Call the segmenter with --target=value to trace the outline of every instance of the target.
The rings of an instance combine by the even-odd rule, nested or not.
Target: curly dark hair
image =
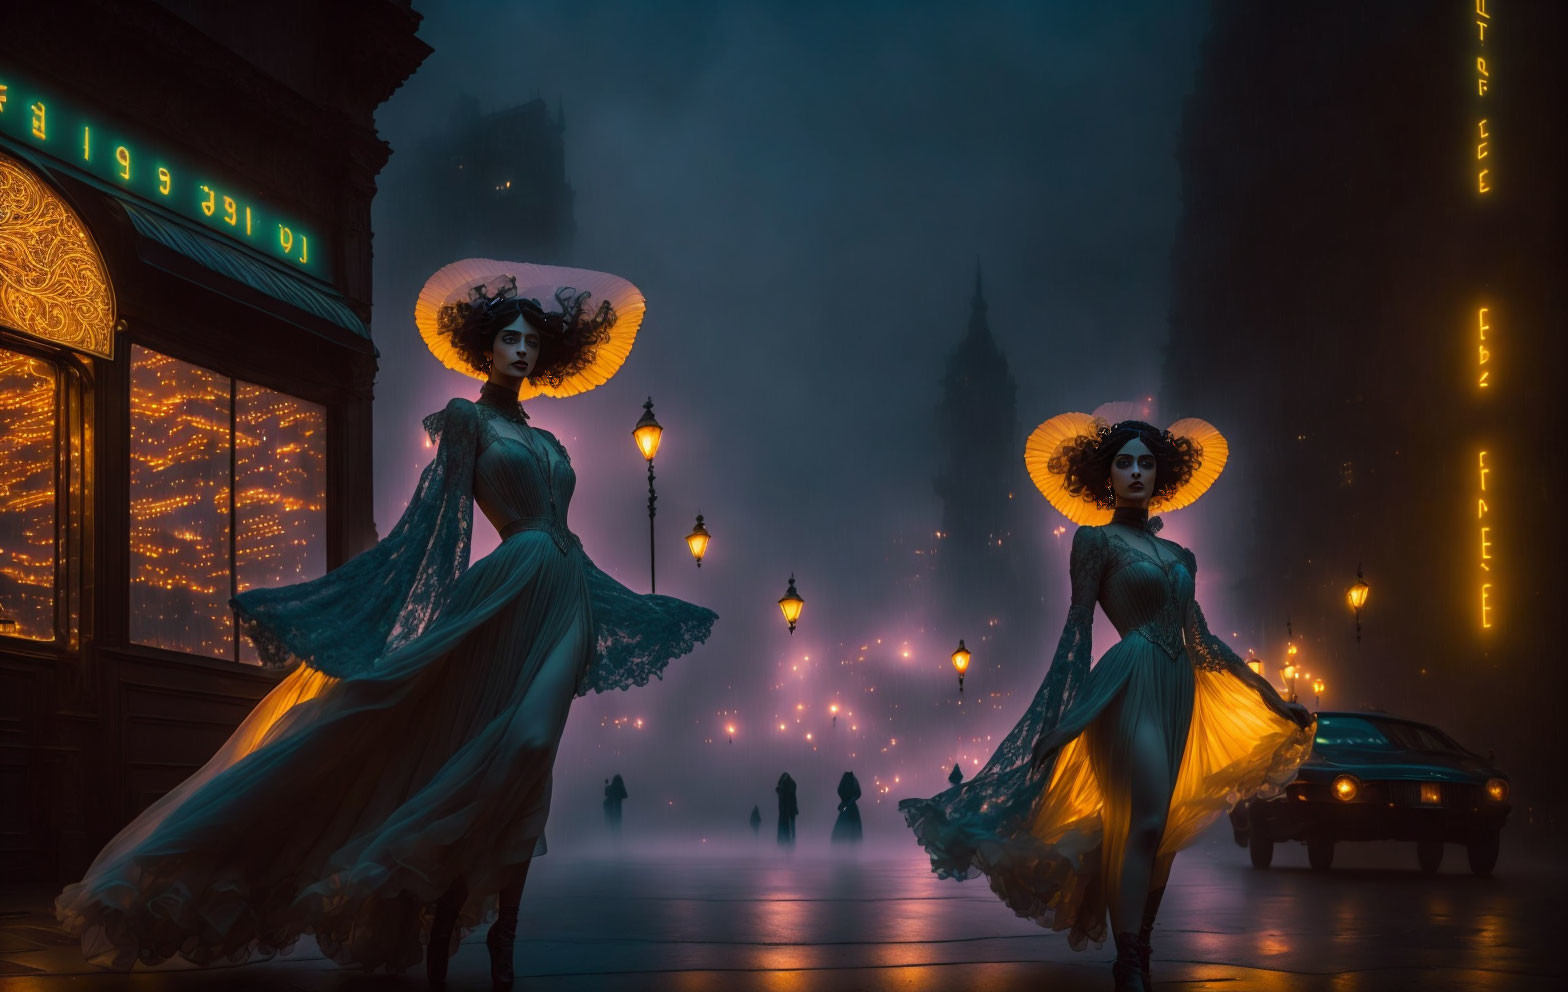
[[[1060,445],[1048,460],[1047,467],[1050,472],[1063,476],[1068,493],[1086,502],[1107,508],[1115,507],[1115,496],[1111,491],[1110,474],[1115,455],[1134,438],[1141,439],[1156,459],[1155,483],[1148,507],[1156,508],[1187,482],[1202,462],[1202,446],[1188,438],[1179,437],[1145,422],[1128,420],[1107,426],[1102,420],[1096,433],[1088,436],[1081,435]]]
[[[505,286],[491,298],[482,285],[473,291],[469,300],[443,306],[438,313],[438,325],[464,360],[480,377],[490,374],[490,351],[497,333],[520,316],[541,335],[541,359],[527,378],[556,388],[568,377],[588,368],[594,361],[599,347],[608,341],[617,316],[609,301],[602,301],[595,310],[588,307],[591,294],[563,286],[554,293],[559,312],[544,311],[538,300],[518,297]]]

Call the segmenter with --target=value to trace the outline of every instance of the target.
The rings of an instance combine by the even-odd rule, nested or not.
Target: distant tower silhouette
[[[444,261],[468,255],[557,263],[568,261],[575,232],[574,209],[575,193],[566,177],[564,147],[564,109],[559,106],[554,118],[541,97],[501,111],[481,114],[473,97],[462,97],[450,118],[450,126],[411,151],[420,177],[420,201],[414,206],[421,251]]]
[[[1019,618],[1018,607],[1027,603],[1018,582],[1021,542],[1014,540],[1014,519],[1025,493],[1016,403],[1017,384],[989,326],[981,273],[977,265],[967,331],[946,361],[936,413],[936,448],[940,462],[933,484],[942,504],[940,535],[935,542],[938,612],[972,643],[994,641],[990,619]]]

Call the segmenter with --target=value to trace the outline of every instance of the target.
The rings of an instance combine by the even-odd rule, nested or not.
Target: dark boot
[[[440,989],[445,987],[451,948],[451,940],[459,912],[467,896],[466,886],[459,880],[435,903],[426,951],[427,980],[431,988]]]
[[[1144,946],[1137,934],[1125,931],[1114,934],[1117,957],[1113,964],[1113,975],[1116,992],[1150,992],[1149,987],[1144,981],[1140,965],[1143,958]]]
[[[499,990],[511,989],[514,981],[514,971],[513,958],[519,907],[523,883],[521,879],[502,889],[499,894],[497,917],[487,933],[486,943],[491,959],[491,974],[494,987]]]
[[[1151,942],[1153,926],[1156,918],[1159,906],[1166,888],[1162,886],[1151,891],[1147,898],[1138,937],[1141,944],[1141,973],[1145,985],[1152,990],[1152,981],[1150,963],[1152,952]]]

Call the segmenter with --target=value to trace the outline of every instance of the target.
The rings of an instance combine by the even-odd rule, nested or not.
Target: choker
[[[520,424],[525,424],[529,418],[518,401],[517,391],[487,380],[482,386],[479,401],[494,410],[507,420]]]
[[[1154,533],[1160,529],[1161,521],[1157,518],[1150,519],[1147,507],[1120,506],[1114,509],[1111,522],[1149,533]]]

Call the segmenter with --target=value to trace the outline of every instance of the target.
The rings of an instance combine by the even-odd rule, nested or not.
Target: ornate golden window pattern
[[[54,641],[57,576],[56,542],[58,377],[53,363],[0,348],[0,634],[42,641]]]
[[[10,157],[0,154],[0,269],[0,322],[33,337],[106,358],[112,357],[114,314],[113,294],[101,254],[82,221],[61,197],[29,170]]]
[[[204,656],[256,662],[250,642],[238,643],[228,598],[250,587],[298,582],[325,573],[325,412],[323,407],[253,384],[241,382],[134,344],[131,369],[130,592],[131,641]]]

